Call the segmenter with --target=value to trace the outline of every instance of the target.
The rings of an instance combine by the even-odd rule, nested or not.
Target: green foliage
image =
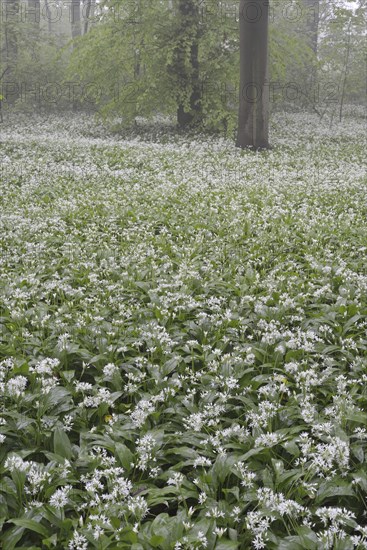
[[[238,2],[234,0],[149,1],[107,0],[97,6],[88,33],[70,42],[70,14],[67,6],[62,7],[60,20],[49,25],[45,16],[45,4],[41,2],[42,21],[37,25],[22,17],[16,1],[11,17],[3,18],[0,24],[2,33],[0,72],[8,70],[2,81],[3,106],[25,111],[67,109],[97,111],[104,118],[118,117],[120,126],[130,125],[141,117],[153,118],[159,114],[175,118],[180,107],[187,113],[197,107],[197,124],[209,132],[222,132],[232,135],[236,127],[239,92],[239,65]],[[307,31],[310,15],[304,8],[303,0],[295,0],[284,8],[278,2],[272,5],[269,43],[270,63],[270,108],[308,108],[322,116],[326,113],[336,113],[341,101],[360,103],[364,101],[365,82],[360,67],[364,65],[366,53],[364,35],[366,17],[362,5],[357,9],[348,8],[339,0],[332,2],[321,1],[318,58],[310,46]],[[192,14],[185,13],[181,6],[192,6]]]
[[[225,131],[231,134],[236,124],[239,89],[239,63],[238,8],[237,2],[222,2],[218,0],[203,3],[196,0],[192,2],[197,11],[195,17],[183,17],[180,13],[179,2],[151,2],[144,0],[135,3],[120,0],[106,5],[109,9],[108,14],[88,35],[78,42],[78,46],[73,52],[68,74],[72,80],[80,80],[83,84],[94,83],[98,90],[97,105],[102,115],[119,114],[128,125],[138,116],[151,117],[159,113],[175,116],[180,103],[189,111],[193,84],[193,71],[191,53],[192,45],[198,43],[200,105],[203,127],[211,131]],[[277,84],[275,88],[283,88],[290,78],[298,82],[300,70],[311,55],[295,26],[282,17],[271,26],[270,43],[271,81]],[[272,103],[284,99],[284,94],[279,98],[276,92],[272,92]]]

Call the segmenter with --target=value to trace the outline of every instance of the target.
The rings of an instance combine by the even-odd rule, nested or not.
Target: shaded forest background
[[[170,116],[182,127],[193,126],[215,132],[233,133],[237,123],[239,88],[239,2],[232,0],[86,0],[57,1],[43,0],[3,0],[1,23],[1,92],[3,111],[11,109],[28,113],[69,110],[81,110],[98,113],[105,118],[117,118],[120,125],[130,125],[142,117]],[[305,110],[315,112],[322,118],[327,112],[333,120],[342,119],[345,104],[364,104],[366,91],[366,0],[351,2],[344,0],[282,0],[270,2],[269,27],[269,82],[267,91],[254,89],[254,93],[268,93],[270,109]],[[262,5],[261,0],[252,4]]]

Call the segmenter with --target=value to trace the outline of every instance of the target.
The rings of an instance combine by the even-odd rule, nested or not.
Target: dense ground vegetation
[[[6,549],[194,549],[278,548],[283,550],[367,548],[365,455],[367,446],[367,223],[366,182],[363,158],[365,151],[365,119],[358,112],[337,124],[308,114],[274,115],[272,125],[274,150],[259,154],[234,149],[231,141],[197,136],[190,139],[168,132],[115,136],[81,116],[8,120],[3,132],[1,153],[0,288],[0,476],[1,545]]]

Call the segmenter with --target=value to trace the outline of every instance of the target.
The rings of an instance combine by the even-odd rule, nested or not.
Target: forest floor
[[[277,114],[272,120],[272,151],[261,153],[237,150],[231,140],[198,136],[190,139],[161,131],[151,134],[118,137],[85,116],[14,118],[3,125],[1,141],[0,228],[0,498],[0,545],[5,549],[218,549],[277,548],[284,550],[367,548],[367,298],[367,238],[366,119],[348,116],[341,124],[307,114]]]

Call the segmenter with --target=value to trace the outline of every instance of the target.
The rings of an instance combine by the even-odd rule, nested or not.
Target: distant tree
[[[300,72],[298,82],[298,92],[302,99],[302,107],[311,108],[315,112],[320,113],[315,100],[315,93],[317,99],[318,75],[318,50],[319,34],[320,12],[320,0],[301,0],[302,16],[299,22],[299,38],[300,42],[303,46],[305,57],[303,66],[304,70]]]
[[[90,19],[92,18],[94,10],[95,4],[95,0],[85,0],[84,2],[83,15],[84,24],[83,25],[83,34],[87,34],[90,24]]]
[[[316,57],[317,56],[318,44],[319,21],[320,17],[320,0],[302,0],[302,2],[305,14],[304,18],[305,20],[305,27],[308,45],[313,51]]]
[[[365,71],[361,69],[366,63],[367,12],[365,0],[358,0],[352,5],[348,4],[343,0],[335,0],[331,3],[325,0],[321,0],[322,14],[320,18],[319,59],[320,103],[324,104],[324,112],[329,112],[333,118],[338,114],[340,122],[342,120],[345,104],[350,103],[365,104]]]
[[[3,122],[2,105],[3,99],[4,101],[4,97],[1,93],[0,95],[0,122]],[[0,84],[6,73],[8,72],[9,68],[10,67],[6,67],[2,72],[0,76]]]
[[[199,71],[199,27],[198,23],[199,15],[199,11],[198,0],[179,0],[178,7],[178,26],[176,34],[177,40],[173,56],[173,63],[170,70],[175,74],[178,85],[179,102],[177,112],[177,122],[180,127],[185,127],[199,124],[201,117],[200,113],[201,111],[200,101],[201,97],[201,89]],[[186,102],[187,90],[189,96]]]
[[[81,5],[80,0],[71,0],[71,5],[70,3],[71,11],[71,18],[70,16],[71,24],[71,34],[73,40],[81,35]]]
[[[28,0],[27,22],[31,23],[33,27],[37,30],[39,30],[40,22],[40,16],[41,12],[40,7],[40,0]]]
[[[6,76],[7,83],[5,85],[4,90],[7,101],[11,103],[16,100],[19,94],[15,80],[15,75],[17,66],[18,54],[19,15],[19,0],[5,0],[3,7],[2,19],[3,25],[3,35],[4,39],[1,50],[1,64],[5,68],[2,76]]]
[[[270,148],[268,135],[269,131],[269,92],[268,69],[268,34],[269,0],[240,0],[240,83],[238,128],[236,146],[242,148],[249,147],[257,150]]]
[[[17,26],[19,19],[19,4],[18,0],[5,0],[4,5],[4,14],[3,12],[5,31],[4,35],[5,41],[5,56],[7,65],[11,67],[16,64],[18,50],[17,35]]]
[[[45,0],[45,16],[47,20],[47,26],[49,34],[53,33],[52,32],[52,13],[49,4],[48,0]]]

